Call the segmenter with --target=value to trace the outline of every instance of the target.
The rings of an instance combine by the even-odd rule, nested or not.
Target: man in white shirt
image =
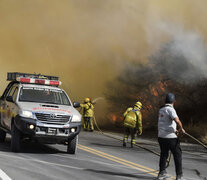
[[[185,133],[185,130],[184,130],[181,122],[173,106],[175,102],[175,98],[174,94],[170,93],[169,92],[166,96],[165,105],[161,107],[159,111],[158,126],[158,140],[160,147],[161,152],[160,157],[159,168],[160,168],[157,180],[162,180],[166,178],[167,178],[166,165],[167,159],[169,155],[169,150],[171,151],[174,157],[176,176],[176,180],[184,180],[183,176],[182,167],[182,152],[180,147],[180,143],[177,137],[177,135],[178,131],[184,133]],[[177,125],[179,129],[177,132]]]

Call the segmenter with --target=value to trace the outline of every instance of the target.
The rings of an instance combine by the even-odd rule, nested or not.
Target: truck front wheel
[[[68,154],[75,154],[77,149],[78,139],[78,135],[76,136],[72,139],[68,140],[67,151]]]
[[[17,128],[13,122],[11,132],[11,151],[15,152],[19,152],[20,150],[20,132]]]
[[[6,132],[4,130],[0,129],[0,142],[4,142],[6,137]]]

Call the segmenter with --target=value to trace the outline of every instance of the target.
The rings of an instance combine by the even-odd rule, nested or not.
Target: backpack
[[[138,111],[140,110],[133,109],[131,110],[127,113],[127,114],[124,119],[124,126],[132,128],[136,128],[137,127],[137,123],[138,119],[137,111]]]
[[[87,103],[87,107],[83,109],[83,113],[85,117],[92,117],[93,115],[93,107],[91,103]]]

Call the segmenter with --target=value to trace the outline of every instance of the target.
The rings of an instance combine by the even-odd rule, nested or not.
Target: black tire
[[[5,142],[6,134],[6,132],[4,130],[0,129],[0,140],[1,144],[3,142]]]
[[[19,152],[20,150],[20,132],[17,128],[13,122],[11,133],[11,151],[14,152]]]
[[[78,139],[78,135],[76,136],[72,139],[68,140],[67,151],[68,154],[75,154],[77,149]]]

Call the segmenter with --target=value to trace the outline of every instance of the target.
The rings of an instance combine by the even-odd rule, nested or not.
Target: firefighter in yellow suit
[[[81,105],[79,106],[83,108],[83,112],[84,124],[83,123],[84,130],[88,131],[86,130],[88,130],[92,132],[94,129],[93,123],[94,113],[94,107],[90,99],[91,98],[86,98],[85,97],[84,102],[83,104],[79,104]]]
[[[127,109],[123,115],[124,117],[124,134],[123,145],[125,148],[129,135],[131,135],[131,146],[132,148],[136,141],[135,138],[136,132],[139,135],[143,134],[142,133],[142,115],[140,111],[142,107],[142,103],[138,101],[134,106],[133,108],[131,107]]]

